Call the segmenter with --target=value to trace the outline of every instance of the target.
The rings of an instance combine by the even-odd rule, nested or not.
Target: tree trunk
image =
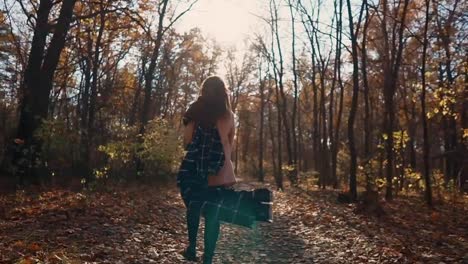
[[[155,72],[162,42],[164,25],[163,25],[166,14],[168,4],[169,0],[163,0],[161,4],[162,5],[161,10],[159,13],[157,33],[156,34],[156,38],[154,42],[153,50],[149,61],[149,65],[144,77],[145,81],[144,90],[144,100],[142,108],[141,117],[140,121],[141,121],[139,133],[143,135],[145,131],[145,127],[149,120],[149,113],[151,102],[152,85],[154,78]]]
[[[425,185],[425,199],[428,206],[432,206],[432,197],[431,182],[429,157],[430,155],[430,147],[429,140],[427,119],[426,114],[426,79],[425,75],[426,71],[426,61],[428,41],[428,27],[430,19],[429,9],[431,0],[426,0],[425,3],[426,10],[425,11],[426,16],[424,28],[424,39],[423,43],[422,64],[421,71],[422,85],[422,89],[420,98],[421,106],[421,117],[423,132],[423,168],[424,166],[423,174]]]
[[[262,70],[261,68],[262,66],[260,62],[259,69],[260,91],[260,124],[259,133],[258,166],[258,178],[262,183],[264,180],[264,169],[263,165],[264,159],[263,155],[264,153],[264,116],[265,102],[264,95],[265,81],[262,77]]]
[[[135,92],[130,112],[129,117],[129,125],[132,126],[136,123],[136,118],[137,116],[139,103],[142,90],[142,86],[145,74],[146,62],[146,57],[142,57],[141,60],[140,71],[138,75],[138,81]]]
[[[91,67],[92,65],[91,82],[91,88],[89,96],[89,110],[87,118],[88,119],[86,128],[85,138],[86,136],[85,142],[86,146],[85,147],[83,160],[84,164],[85,174],[84,176],[87,182],[92,178],[92,166],[91,152],[93,149],[93,143],[95,131],[95,120],[97,104],[99,69],[100,67],[100,51],[102,43],[102,39],[105,27],[105,12],[102,1],[99,4],[100,11],[99,18],[99,27],[98,34],[96,38],[96,42],[94,48],[89,50],[89,56],[92,56],[92,60]],[[90,43],[92,43],[92,39],[89,39]]]
[[[364,168],[366,179],[366,190],[370,191],[372,185],[371,178],[372,169],[371,166],[371,146],[372,142],[371,127],[370,108],[369,87],[367,75],[367,51],[366,47],[367,41],[367,31],[369,24],[370,19],[369,16],[369,8],[366,0],[365,0],[363,4],[365,7],[366,12],[365,16],[366,16],[363,30],[362,35],[362,42],[361,69],[363,81],[364,91],[364,106],[365,110],[364,125],[364,154],[365,164]]]
[[[353,89],[351,107],[348,120],[348,135],[350,154],[350,161],[349,186],[351,198],[353,201],[357,200],[356,171],[357,167],[357,157],[354,138],[354,122],[357,109],[359,86],[359,75],[357,47],[357,41],[354,30],[354,24],[352,15],[351,6],[350,0],[347,0],[347,5],[349,21],[350,33],[352,45],[353,76]]]
[[[291,141],[291,131],[288,120],[287,109],[287,100],[286,95],[284,89],[284,84],[283,80],[284,74],[284,67],[282,51],[280,38],[279,34],[278,23],[279,18],[276,3],[274,3],[274,19],[273,21],[275,38],[278,51],[279,61],[279,68],[277,72],[277,81],[279,88],[279,93],[281,97],[276,99],[281,101],[279,111],[282,117],[283,124],[285,137],[288,162],[288,166],[293,166],[293,161]],[[296,184],[296,176],[294,172],[287,172],[290,180],[292,184]]]
[[[55,27],[54,33],[51,39],[47,50],[45,50],[47,36],[49,32],[48,18],[54,3],[49,0],[40,0],[37,16],[28,63],[26,67],[22,91],[23,91],[23,97],[20,106],[20,116],[17,137],[25,140],[25,148],[30,150],[32,156],[27,157],[31,163],[35,162],[40,157],[41,143],[33,136],[42,123],[43,119],[47,118],[50,92],[52,88],[54,74],[57,67],[61,52],[64,47],[66,38],[72,18],[73,10],[76,0],[64,0],[61,7]],[[37,181],[38,174],[32,179]],[[31,171],[35,173],[35,168]]]
[[[386,0],[383,3],[383,18],[382,29],[384,33],[385,49],[383,75],[384,73],[384,103],[385,107],[384,126],[384,130],[387,137],[385,147],[387,163],[386,168],[386,199],[390,201],[393,197],[393,181],[394,158],[393,151],[394,146],[393,137],[394,124],[395,118],[394,107],[394,97],[398,81],[398,77],[404,45],[403,40],[403,34],[408,4],[410,0],[404,0],[403,10],[401,16],[401,21],[392,18],[394,24],[393,31],[396,32],[397,25],[400,25],[398,29],[398,43],[394,40],[392,41],[393,45],[392,47],[389,46],[387,29],[388,5]],[[388,52],[392,55],[390,57]]]
[[[268,109],[268,121],[270,136],[271,143],[272,145],[271,154],[273,169],[273,173],[275,180],[276,185],[279,190],[283,189],[283,185],[281,173],[278,165],[276,160],[278,151],[277,152],[275,140],[274,134],[275,135],[274,131],[275,131],[273,124],[273,112],[272,107],[271,100],[269,100]],[[271,98],[272,94],[271,88],[269,88],[269,98]]]
[[[39,85],[41,77],[41,68],[43,60],[47,36],[49,32],[48,22],[49,14],[53,5],[52,0],[42,0],[39,4],[33,38],[31,43],[31,47],[29,55],[28,63],[25,70],[22,90],[23,96],[20,106],[20,117],[17,135],[20,138],[25,140],[29,144],[33,144],[33,135],[35,131],[40,125],[42,119],[46,117],[47,113],[47,109],[41,109],[41,107],[35,99],[39,97],[45,97],[46,102],[49,98],[49,93],[45,94],[44,87],[37,86]]]
[[[337,176],[337,159],[339,144],[339,135],[341,123],[343,106],[344,92],[344,85],[341,76],[341,52],[342,46],[341,42],[342,36],[342,17],[343,1],[339,0],[339,12],[337,22],[337,47],[336,56],[337,56],[335,68],[337,73],[337,78],[338,84],[340,88],[339,96],[339,100],[337,118],[335,129],[335,133],[333,141],[332,154],[332,178],[335,182],[334,183],[334,187],[337,188],[340,182]],[[329,124],[333,126],[333,123]]]
[[[296,36],[295,35],[295,21],[293,12],[293,8],[291,0],[288,1],[290,12],[291,17],[292,39],[291,47],[292,51],[292,68],[293,74],[294,96],[291,127],[292,136],[293,152],[293,160],[294,170],[293,174],[296,175],[292,177],[297,177],[297,157],[298,151],[296,130],[296,126],[298,97],[298,77],[296,65],[295,40]]]
[[[161,45],[164,31],[163,30],[164,27],[163,24],[166,13],[169,0],[163,0],[160,7],[158,22],[158,26],[153,48],[151,56],[149,60],[149,65],[145,73],[144,78],[144,98],[142,107],[141,111],[140,122],[139,134],[144,135],[146,126],[150,118],[149,116],[153,86],[153,82]],[[144,165],[140,158],[136,158],[135,162],[136,170],[136,175],[138,179],[143,174],[144,169],[143,167]],[[140,144],[142,141],[142,137],[140,137]]]
[[[276,64],[275,47],[275,38],[278,45],[279,41],[279,36],[277,24],[278,17],[276,4],[274,0],[270,0],[270,5],[271,27],[271,52],[272,56],[271,65],[273,69],[275,84],[275,96],[277,112],[277,162],[278,174],[276,178],[278,189],[283,189],[283,179],[282,156],[282,114],[282,103],[280,97],[280,90],[279,86],[282,85],[282,79],[280,82],[280,78],[282,78],[283,70],[283,65],[281,60],[280,67],[281,67],[278,71]]]

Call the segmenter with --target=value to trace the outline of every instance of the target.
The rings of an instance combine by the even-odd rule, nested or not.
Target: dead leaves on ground
[[[42,193],[30,194],[18,193],[0,197],[0,202],[6,213],[0,220],[0,263],[82,263],[86,262],[109,263],[169,263],[180,262],[179,257],[174,252],[182,248],[184,244],[183,207],[175,190],[167,191],[162,191],[154,187],[131,188],[118,188],[109,192],[95,193],[77,193],[59,190]]]
[[[289,189],[285,192],[275,192],[274,215],[274,224],[261,224],[255,230],[223,225],[216,257],[217,263],[462,263],[468,260],[468,210],[465,205],[449,206],[439,206],[436,211],[428,209],[417,199],[403,198],[384,205],[385,216],[379,218],[364,214],[355,214],[355,205],[336,204],[336,193],[332,191],[314,190],[305,192],[297,189]],[[173,188],[140,187],[115,187],[106,192],[92,193],[79,193],[59,190],[30,194],[22,192],[0,196],[0,263],[184,263],[179,253],[186,246],[185,211],[177,191]],[[200,233],[198,250],[201,255],[203,242]]]

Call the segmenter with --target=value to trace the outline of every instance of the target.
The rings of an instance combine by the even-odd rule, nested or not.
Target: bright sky
[[[178,21],[175,27],[179,32],[184,32],[196,27],[200,28],[203,34],[208,37],[215,39],[217,43],[226,48],[234,47],[238,52],[236,57],[240,62],[243,52],[247,48],[244,40],[256,33],[266,33],[269,35],[267,24],[258,17],[265,17],[269,18],[269,1],[265,0],[198,0],[194,7]],[[279,11],[280,21],[280,28],[284,54],[286,60],[289,61],[290,41],[291,31],[289,10],[284,1],[279,0],[281,7]],[[331,29],[325,25],[331,24],[331,18],[333,14],[333,2],[324,0],[321,4],[321,24],[323,32]],[[300,22],[299,14],[296,14],[296,32],[298,36],[306,37]],[[298,53],[304,44],[308,47],[308,42],[304,39],[296,41],[296,50]],[[329,44],[329,39],[322,39],[323,44]],[[220,74],[226,73],[221,64]]]
[[[253,14],[258,14],[261,9],[259,1],[253,0],[199,0],[193,8],[193,10],[187,13],[175,27],[182,31],[187,31],[192,28],[199,27],[205,35],[216,40],[220,44],[224,46],[236,46],[241,43],[248,35],[256,30],[255,26],[259,24],[259,19]]]

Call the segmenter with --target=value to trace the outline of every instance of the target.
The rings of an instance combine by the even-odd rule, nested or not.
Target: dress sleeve
[[[192,140],[194,129],[194,122],[192,121],[188,123],[187,123],[184,128],[184,135],[183,140],[184,146],[187,146]]]

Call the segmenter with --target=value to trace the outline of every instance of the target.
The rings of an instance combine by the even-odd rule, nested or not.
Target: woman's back
[[[223,166],[217,175],[213,175],[208,177],[208,184],[211,186],[220,186],[218,185],[228,186],[233,185],[236,181],[231,156],[235,131],[234,115],[230,110],[226,115],[219,119],[216,124],[221,140],[223,147],[225,157]]]

